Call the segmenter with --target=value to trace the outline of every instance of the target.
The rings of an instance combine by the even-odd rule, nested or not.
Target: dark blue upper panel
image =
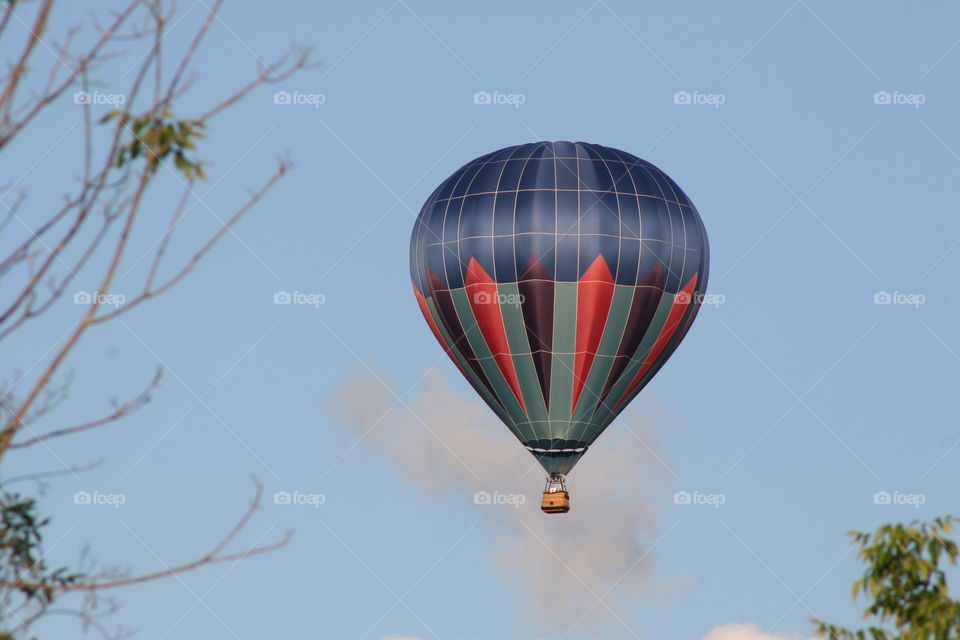
[[[428,293],[427,276],[430,271],[448,288],[462,288],[470,259],[475,259],[497,282],[516,282],[532,257],[540,261],[557,281],[576,281],[599,255],[603,256],[619,284],[635,285],[659,263],[666,275],[666,290],[675,294],[695,272],[700,274],[697,290],[705,291],[708,251],[706,235],[698,213],[686,194],[661,170],[640,158],[616,149],[582,142],[539,142],[508,147],[483,156],[461,167],[442,183],[427,200],[415,224],[411,247],[411,274],[418,289]]]

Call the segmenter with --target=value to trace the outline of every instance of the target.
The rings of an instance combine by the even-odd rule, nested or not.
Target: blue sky
[[[182,261],[273,169],[277,155],[289,154],[296,167],[180,287],[87,336],[70,363],[75,375],[71,397],[47,427],[96,416],[145,385],[158,363],[168,370],[153,402],[121,424],[8,456],[5,476],[105,459],[100,468],[54,480],[41,504],[53,520],[47,537],[51,563],[72,562],[87,543],[102,561],[145,572],[193,559],[215,544],[241,514],[252,491],[251,473],[263,483],[267,502],[235,544],[238,550],[295,534],[286,549],[116,593],[123,608],[109,620],[138,629],[141,638],[428,638],[455,639],[702,638],[724,624],[756,624],[713,632],[712,640],[809,637],[811,616],[852,625],[860,616],[848,589],[860,570],[843,534],[847,529],[958,512],[960,339],[955,283],[960,261],[957,7],[955,3],[850,2],[632,3],[612,0],[463,4],[397,0],[365,3],[227,3],[195,62],[199,80],[177,111],[186,118],[228,93],[293,42],[314,45],[319,66],[261,90],[211,123],[200,155],[212,162],[169,258]],[[670,362],[580,464],[571,481],[575,510],[551,521],[535,507],[542,475],[441,354],[410,292],[407,256],[412,221],[432,189],[463,163],[494,149],[535,140],[584,140],[623,149],[657,164],[681,185],[700,210],[712,245],[709,291],[721,304],[706,307]],[[69,101],[54,107],[0,159],[2,171],[30,194],[23,222],[37,224],[77,174],[80,108]],[[164,173],[152,191],[116,292],[132,297],[147,268],[134,261],[162,232],[179,184]],[[5,369],[30,368],[80,316],[69,299],[2,351]],[[167,50],[184,47],[207,6],[183,2]],[[124,91],[123,72],[141,51],[131,44],[127,59],[104,68],[102,92]],[[524,495],[522,506],[474,504],[475,490]],[[124,495],[122,506],[74,504],[77,491]],[[323,304],[274,304],[277,292],[304,293]],[[276,504],[274,492],[297,492],[323,504]],[[55,22],[58,32],[85,17],[68,9]],[[97,263],[77,283],[78,292],[95,288]],[[51,621],[39,630],[62,635],[74,621]],[[502,96],[502,104],[475,104],[481,90]],[[677,504],[677,491],[715,504]],[[299,104],[277,104],[275,91],[287,91]]]

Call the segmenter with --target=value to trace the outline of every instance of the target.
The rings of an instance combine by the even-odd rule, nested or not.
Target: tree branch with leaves
[[[128,0],[116,10],[93,15],[88,26],[94,34],[84,47],[77,44],[82,27],[53,32],[60,3],[53,0],[5,0],[0,7],[0,41],[17,51],[0,80],[0,153],[38,126],[52,105],[91,90],[106,64],[129,55],[127,48],[140,49],[122,106],[97,119],[89,102],[80,101],[83,140],[77,178],[60,205],[45,213],[29,209],[29,194],[21,191],[0,215],[0,238],[6,248],[0,260],[0,348],[60,303],[81,272],[92,273],[99,286],[87,305],[76,307],[76,322],[55,345],[35,375],[14,369],[0,385],[0,471],[8,455],[58,438],[73,437],[120,422],[150,401],[160,382],[161,370],[151,375],[138,395],[115,403],[111,412],[45,426],[67,395],[71,379],[68,367],[83,366],[73,358],[77,347],[91,331],[108,324],[180,284],[249,211],[267,195],[292,166],[284,159],[184,260],[170,265],[168,250],[197,184],[207,173],[201,151],[205,132],[216,124],[216,117],[262,86],[277,83],[310,66],[310,49],[296,47],[274,63],[260,65],[249,81],[193,114],[181,114],[177,106],[195,83],[194,59],[217,19],[224,0],[214,0],[180,54],[168,50],[167,30],[177,9],[164,0]],[[194,560],[137,575],[99,575],[47,567],[42,555],[42,531],[47,524],[35,499],[9,491],[0,498],[0,623],[14,638],[28,634],[33,623],[45,614],[77,616],[87,626],[106,632],[91,611],[51,607],[58,594],[71,591],[92,592],[158,579],[214,563],[235,560],[283,547],[290,535],[262,546],[232,552],[227,549],[261,505],[261,488],[258,482],[248,510],[216,545]],[[147,202],[171,202],[169,223],[149,251],[149,268],[138,293],[123,305],[111,309],[101,302],[115,287],[119,269],[130,260],[131,239]],[[150,191],[161,171],[175,178],[181,192],[176,198]],[[56,471],[40,471],[0,483],[57,476]],[[53,61],[45,66],[39,53],[52,53]],[[5,195],[17,185],[0,186]]]
[[[960,603],[949,594],[945,566],[956,566],[958,559],[958,545],[949,536],[957,519],[953,517],[943,517],[927,522],[917,521],[907,524],[892,524],[881,526],[874,533],[850,531],[854,543],[860,547],[858,557],[868,565],[865,574],[853,584],[853,597],[863,596],[871,601],[864,612],[864,618],[875,618],[877,623],[865,629],[854,631],[813,619],[818,637],[834,640],[960,640]]]

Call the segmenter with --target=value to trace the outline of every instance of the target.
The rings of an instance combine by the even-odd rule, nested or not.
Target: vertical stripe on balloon
[[[500,298],[496,283],[493,279],[474,258],[471,258],[468,266],[465,290],[478,326],[499,368],[524,412],[526,408],[520,388],[507,339],[500,307]]]
[[[480,381],[493,397],[497,397],[493,388],[469,343],[459,318],[450,292],[433,269],[427,268],[427,280],[432,298],[435,302],[438,315],[452,340],[451,348],[455,349],[461,354]]]
[[[518,290],[521,297],[520,302],[532,358],[538,377],[545,404],[549,408],[549,398],[552,358],[555,290],[553,276],[534,253],[529,259],[518,281]]]
[[[598,404],[597,412],[603,407],[610,392],[625,370],[636,353],[653,319],[662,296],[665,283],[665,277],[662,264],[658,261],[637,284],[628,317],[618,349]]]
[[[469,379],[469,377],[456,358],[451,348],[446,342],[430,311],[426,299],[414,283],[415,295],[420,309],[431,331],[436,339],[461,373],[463,375]]]
[[[693,298],[699,274],[695,273],[684,287],[677,295],[664,326],[646,359],[627,389],[614,407],[616,411],[625,401],[647,372],[657,361],[661,353],[668,343],[676,330],[680,327],[680,323],[689,307],[698,303]]]
[[[614,290],[614,278],[602,255],[598,255],[591,265],[579,280],[577,289],[576,334],[576,342],[574,368],[573,393],[571,411],[574,411],[586,381],[604,330]]]

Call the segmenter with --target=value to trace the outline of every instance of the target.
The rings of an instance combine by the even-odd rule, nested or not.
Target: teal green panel
[[[455,349],[450,349],[471,384],[485,402],[517,437],[520,437],[509,416],[504,410],[495,397],[491,395],[482,381],[478,378],[461,353]],[[426,299],[427,305],[432,317],[444,340],[446,345],[454,345],[453,340],[442,323],[432,297]]]
[[[669,343],[661,353],[659,365],[655,364],[648,370],[639,383],[625,400],[622,407],[627,406],[645,387],[650,381],[659,371],[665,363],[664,354],[670,352],[671,346],[676,349],[678,339],[679,327],[684,326],[687,321],[689,314],[693,312],[694,306],[690,304],[690,308],[685,312],[681,319],[677,330],[671,338]],[[606,424],[609,424],[617,416],[612,416],[607,419]],[[636,373],[635,371],[631,376],[631,380]],[[616,399],[611,402],[616,402]]]
[[[518,287],[516,283],[498,283],[498,292],[501,297],[500,309],[510,350],[529,421],[534,422],[547,420],[547,410],[532,356],[521,307]]]
[[[615,287],[602,337],[597,349],[597,355],[593,362],[573,416],[574,422],[593,422],[592,418],[599,403],[601,394],[621,342],[636,288],[632,286],[619,285]]]
[[[465,288],[450,290],[457,313],[461,320],[467,339],[491,385],[510,417],[510,421],[525,435],[521,440],[526,439],[526,435],[529,428],[524,426],[527,421],[527,417],[502,373],[482,335],[475,318]]]
[[[573,455],[568,457],[558,458],[553,458],[539,455],[535,453],[534,455],[538,460],[548,474],[561,473],[567,476],[580,459],[583,453]]]
[[[553,348],[551,367],[550,406],[550,430],[538,430],[538,438],[567,438],[570,428],[576,334],[577,282],[556,282],[555,287]]]
[[[603,405],[599,409],[596,417],[602,429],[614,419],[619,411],[610,416],[609,411],[614,407],[642,366],[646,356],[650,351],[664,326],[676,296],[665,291],[659,302],[656,312],[644,337],[618,381],[613,385]],[[627,405],[621,405],[621,410]],[[588,443],[593,441],[586,439]]]

